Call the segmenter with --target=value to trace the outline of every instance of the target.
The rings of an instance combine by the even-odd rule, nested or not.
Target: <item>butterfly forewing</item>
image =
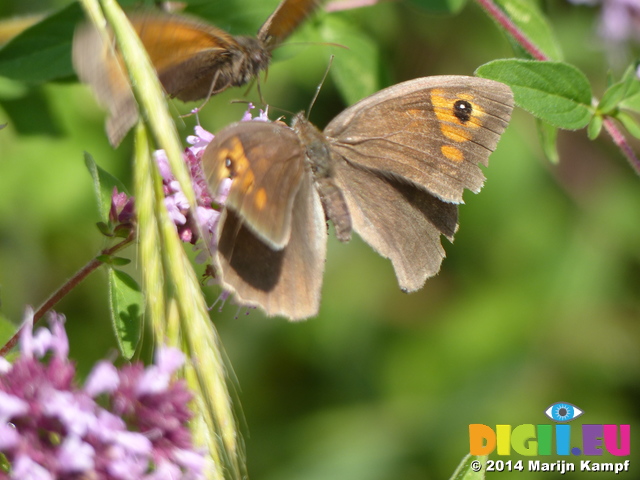
[[[444,76],[422,78],[402,83],[381,91],[355,104],[336,117],[324,130],[336,154],[353,164],[412,182],[447,202],[461,203],[463,190],[479,191],[484,181],[484,176],[477,164],[486,165],[490,153],[495,149],[498,140],[508,123],[513,104],[510,88],[497,82],[470,77]]]
[[[182,15],[152,14],[143,14],[131,15],[130,20],[149,55],[150,59],[167,94],[185,101],[198,100],[206,97],[216,88],[223,88],[222,81],[214,82],[215,72],[229,64],[233,59],[233,52],[237,47],[235,38],[226,32],[206,23]]]
[[[236,212],[256,235],[274,249],[282,249],[288,242],[292,227],[292,212],[305,170],[303,149],[297,137],[292,130],[280,124],[257,121],[248,121],[239,123],[226,128],[217,134],[205,151],[202,159],[208,182],[213,192],[217,192],[224,178],[232,178],[231,187],[225,205]]]
[[[269,49],[273,49],[290,35],[320,4],[320,0],[284,0],[279,5],[272,15],[268,18],[260,29],[257,36]]]

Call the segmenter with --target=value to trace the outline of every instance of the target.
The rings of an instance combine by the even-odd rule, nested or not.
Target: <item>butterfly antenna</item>
[[[328,64],[321,81],[316,88],[316,91],[312,99],[308,109],[306,117],[309,118],[311,110],[315,103],[322,87],[327,77],[333,62],[334,56],[335,55],[331,55]]]

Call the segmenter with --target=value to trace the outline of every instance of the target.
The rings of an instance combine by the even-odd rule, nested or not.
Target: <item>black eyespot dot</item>
[[[473,112],[473,107],[468,101],[464,100],[457,100],[453,106],[453,113],[462,123],[466,123],[470,119]]]

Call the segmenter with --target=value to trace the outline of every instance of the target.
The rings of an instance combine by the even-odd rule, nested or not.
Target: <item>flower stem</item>
[[[102,250],[99,255],[95,257],[90,261],[68,280],[56,291],[34,312],[33,322],[34,326],[44,315],[48,311],[52,308],[87,277],[91,273],[101,266],[104,262],[97,259],[101,256],[110,256],[133,242],[135,235],[132,231],[128,237],[119,243],[109,248]],[[0,350],[0,356],[5,356],[16,344],[24,327],[20,327],[16,333],[11,338]]]

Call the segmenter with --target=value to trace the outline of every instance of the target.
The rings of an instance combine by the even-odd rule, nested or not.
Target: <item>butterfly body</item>
[[[382,256],[391,260],[401,289],[409,292],[422,288],[427,278],[437,273],[445,253],[440,241],[441,234],[451,241],[458,227],[458,206],[465,188],[477,192],[485,180],[478,164],[486,164],[509,120],[513,105],[512,93],[508,87],[497,82],[472,77],[444,76],[420,78],[387,88],[351,106],[332,120],[322,132],[300,115],[296,116],[291,128],[279,123],[243,122],[227,127],[217,134],[203,155],[203,166],[212,190],[216,191],[223,179],[232,177],[230,193],[217,232],[219,248],[213,259],[223,287],[235,293],[239,303],[262,307],[267,314],[299,319],[317,315],[326,246],[327,219],[333,222],[339,240],[347,241],[353,230]]]

